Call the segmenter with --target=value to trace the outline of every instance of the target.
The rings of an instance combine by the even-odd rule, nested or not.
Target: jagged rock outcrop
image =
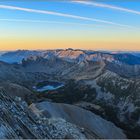
[[[21,98],[17,97],[14,99],[7,95],[3,89],[0,89],[0,139],[42,139],[55,138],[55,139],[59,138],[63,139],[66,138],[85,138],[85,136],[82,132],[82,130],[75,125],[66,121],[63,119],[57,118],[59,119],[47,118],[43,115],[38,117],[34,113],[29,110],[27,105],[26,102],[22,101]]]
[[[57,104],[48,102],[44,102],[36,104],[32,104],[29,109],[25,101],[22,101],[20,97],[11,98],[1,87],[0,92],[0,138],[3,139],[18,139],[22,138],[26,139],[33,138],[33,139],[58,138],[62,139],[67,138],[77,139],[92,138],[126,138],[125,134],[123,133],[121,129],[117,128],[115,125],[110,122],[106,121],[90,112],[75,106],[64,104]]]

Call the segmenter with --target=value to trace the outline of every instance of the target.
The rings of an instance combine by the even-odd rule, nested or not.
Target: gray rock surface
[[[126,137],[122,130],[114,125],[114,124],[101,118],[101,117],[79,107],[77,107],[73,105],[64,104],[60,103],[42,102],[41,103],[33,104],[30,107],[31,110],[38,116],[43,115],[41,114],[48,116],[46,117],[62,118],[71,123],[75,124],[80,127],[85,129],[85,131],[89,131],[93,134],[99,138],[126,138]]]
[[[28,105],[23,101],[21,99],[19,100],[20,97],[14,99],[6,93],[5,92],[3,89],[0,89],[0,139],[44,139],[53,138],[58,139],[58,138],[62,139],[67,138],[75,138],[79,139],[86,138],[84,134],[82,132],[80,128],[73,124],[68,122],[63,119],[58,118],[56,119],[51,118],[47,118],[43,115],[37,116],[30,110],[28,109]]]

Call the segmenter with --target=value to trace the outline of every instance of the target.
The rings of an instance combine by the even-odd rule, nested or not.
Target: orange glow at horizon
[[[131,10],[120,10],[120,8],[113,8],[98,6],[96,8],[91,6],[66,2],[54,2],[50,0],[42,2],[40,1],[30,1],[28,6],[26,0],[22,2],[15,1],[11,2],[7,1],[3,1],[0,10],[0,47],[0,51],[9,50],[20,50],[24,49],[29,50],[37,50],[44,49],[42,50],[53,49],[64,49],[68,48],[79,49],[102,50],[116,50],[123,51],[127,50],[134,51],[140,51],[140,13],[140,2],[132,2],[131,4],[128,2],[123,3],[121,2],[109,2],[111,6],[115,5],[118,7],[126,7]],[[132,12],[133,10],[138,12]],[[105,0],[103,3],[106,4]]]
[[[34,50],[38,49],[37,50],[41,49],[45,50],[50,49],[65,49],[69,48],[78,49],[83,49],[100,50],[121,50],[140,51],[140,43],[139,41],[129,42],[129,40],[127,41],[118,41],[116,40],[112,41],[108,40],[81,40],[69,40],[45,39],[47,40],[43,39],[2,39],[0,42],[0,49],[1,51],[8,50],[16,50],[21,49]]]

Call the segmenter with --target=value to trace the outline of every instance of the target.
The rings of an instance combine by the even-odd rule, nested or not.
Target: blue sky
[[[88,17],[101,19],[113,21],[113,22],[124,23],[131,25],[138,26],[140,26],[140,15],[138,15],[130,13],[118,11],[113,10],[104,8],[94,7],[80,4],[69,2],[54,2],[56,1],[50,2],[51,1],[43,2],[34,2],[36,1],[30,2],[25,2],[0,2],[0,4],[7,5],[17,6],[22,7],[35,9],[42,10],[47,10],[64,13],[71,14],[75,15]],[[59,17],[40,14],[28,13],[21,11],[16,11],[6,10],[0,9],[0,14],[1,18],[22,18],[31,19],[46,20],[71,21],[78,22],[82,22],[84,21],[75,20],[68,18]],[[130,9],[136,10],[140,11],[140,2],[104,2],[105,4],[109,4],[124,7]]]
[[[102,42],[106,47],[107,45],[111,47],[112,43],[112,49],[117,49],[115,44],[114,46],[113,43],[117,43],[121,45],[128,45],[128,49],[139,49],[138,47],[140,44],[139,40],[140,36],[140,14],[136,14],[132,12],[123,11],[119,10],[116,10],[109,8],[100,7],[67,1],[60,2],[52,1],[54,2],[48,1],[41,2],[35,1],[24,1],[20,2],[16,1],[4,2],[5,1],[0,2],[0,5],[16,6],[16,7],[33,9],[38,10],[51,11],[59,13],[66,14],[88,18],[97,19],[109,22],[114,22],[112,23],[123,25],[123,26],[114,25],[106,23],[101,22],[97,22],[90,20],[83,20],[83,19],[67,17],[38,13],[7,9],[0,8],[0,39],[3,43],[0,45],[2,50],[4,48],[4,44],[8,49],[15,49],[15,48],[19,49],[16,43],[17,39],[26,41],[27,46],[30,38],[30,46],[32,40],[34,44],[34,39],[39,42],[42,40],[44,42],[44,46],[40,45],[44,49],[48,49],[47,40],[51,45],[49,46],[56,48],[59,41],[61,43],[57,46],[60,48],[62,43],[62,48],[68,48],[63,45],[69,44],[67,43],[73,42],[72,45],[73,48],[77,48],[84,47],[84,46],[79,45],[83,43],[91,45],[85,47],[92,49],[92,45],[94,49],[108,49],[108,47],[102,48],[101,47]],[[140,10],[140,2],[127,2],[129,1],[121,2],[108,2],[105,1],[101,2],[96,2],[99,3],[106,4],[131,10],[139,12]],[[7,39],[10,44],[12,45],[8,47],[8,43],[3,42]],[[118,49],[122,49],[120,45],[119,47]],[[54,42],[58,42],[55,44],[53,45]],[[20,49],[22,49],[24,45],[23,45]],[[36,49],[37,47],[31,49]],[[94,46],[97,44],[98,46]],[[30,49],[29,45],[28,48]]]

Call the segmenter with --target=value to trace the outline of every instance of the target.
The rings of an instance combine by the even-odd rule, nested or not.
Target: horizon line
[[[18,49],[4,50],[0,50],[0,52],[6,52],[19,51],[44,51],[57,50],[70,50],[79,51],[77,50],[86,51],[111,51],[124,52],[140,52],[140,50],[128,50],[122,49],[124,50],[110,49],[87,49],[73,48],[59,48],[57,49]]]

